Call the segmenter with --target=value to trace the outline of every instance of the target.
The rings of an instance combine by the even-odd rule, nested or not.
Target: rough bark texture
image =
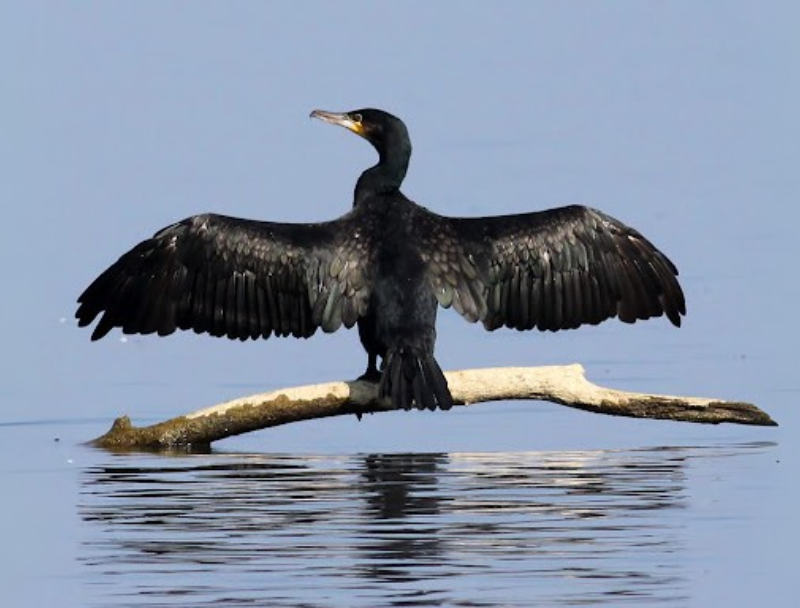
[[[715,424],[724,422],[764,426],[777,426],[769,415],[752,404],[705,398],[655,395],[620,391],[598,386],[586,380],[583,367],[577,364],[566,366],[482,369],[447,372],[446,376],[456,405],[469,405],[491,401],[516,400],[545,400],[596,413],[633,417]],[[114,449],[169,449],[176,448],[207,449],[212,442],[243,433],[299,421],[333,416],[388,411],[387,406],[377,400],[377,385],[356,381],[331,383],[279,390],[238,399],[147,427],[134,427],[127,416],[119,417],[107,433],[92,442],[96,446]]]

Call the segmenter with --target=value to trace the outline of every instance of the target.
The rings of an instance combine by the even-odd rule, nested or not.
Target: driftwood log
[[[592,412],[611,415],[713,424],[730,423],[766,426],[777,426],[768,414],[752,404],[705,398],[656,395],[621,391],[598,386],[586,380],[583,367],[577,364],[566,366],[482,369],[447,372],[446,376],[456,405],[469,405],[491,401],[512,400],[545,400]],[[207,449],[213,442],[239,434],[299,421],[335,416],[389,411],[388,405],[377,400],[377,385],[361,381],[337,382],[279,390],[238,399],[146,427],[134,427],[127,416],[119,417],[108,432],[92,442],[96,446],[114,449]]]

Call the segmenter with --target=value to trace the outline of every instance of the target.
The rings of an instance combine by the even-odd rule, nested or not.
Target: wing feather
[[[125,254],[98,277],[81,295],[76,316],[82,327],[101,317],[92,334],[92,340],[100,339],[116,326],[126,333],[154,333],[166,335],[179,329],[243,340],[274,336],[310,337],[319,327],[328,333],[342,326],[351,327],[366,313],[371,286],[371,244],[363,233],[353,238],[358,219],[351,213],[335,221],[316,224],[285,224],[254,221],[209,214],[194,216],[163,229]]]
[[[686,311],[684,295],[677,279],[678,270],[670,260],[637,231],[596,210],[578,205],[535,213],[481,218],[449,218],[433,215],[429,226],[423,226],[421,233],[427,257],[428,276],[440,305],[454,308],[469,321],[481,320],[489,331],[504,326],[522,330],[535,328],[552,331],[599,323],[615,316],[627,323],[665,315],[678,327]]]

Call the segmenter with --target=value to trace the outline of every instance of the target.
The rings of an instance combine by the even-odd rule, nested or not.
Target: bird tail
[[[443,373],[432,353],[420,353],[415,349],[401,346],[390,349],[387,353],[383,372],[379,386],[379,398],[389,397],[395,407],[408,410],[412,408],[434,410],[438,408],[445,410],[452,408],[453,400]]]

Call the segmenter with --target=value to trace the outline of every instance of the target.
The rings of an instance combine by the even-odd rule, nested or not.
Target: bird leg
[[[379,383],[383,373],[377,368],[377,355],[372,353],[368,353],[368,365],[364,374],[357,378],[357,381],[363,381],[375,384]],[[364,411],[358,411],[356,414],[358,420],[361,421]]]
[[[382,373],[377,366],[377,355],[372,353],[368,353],[368,365],[366,371],[357,380],[373,383],[377,383],[381,380]]]

